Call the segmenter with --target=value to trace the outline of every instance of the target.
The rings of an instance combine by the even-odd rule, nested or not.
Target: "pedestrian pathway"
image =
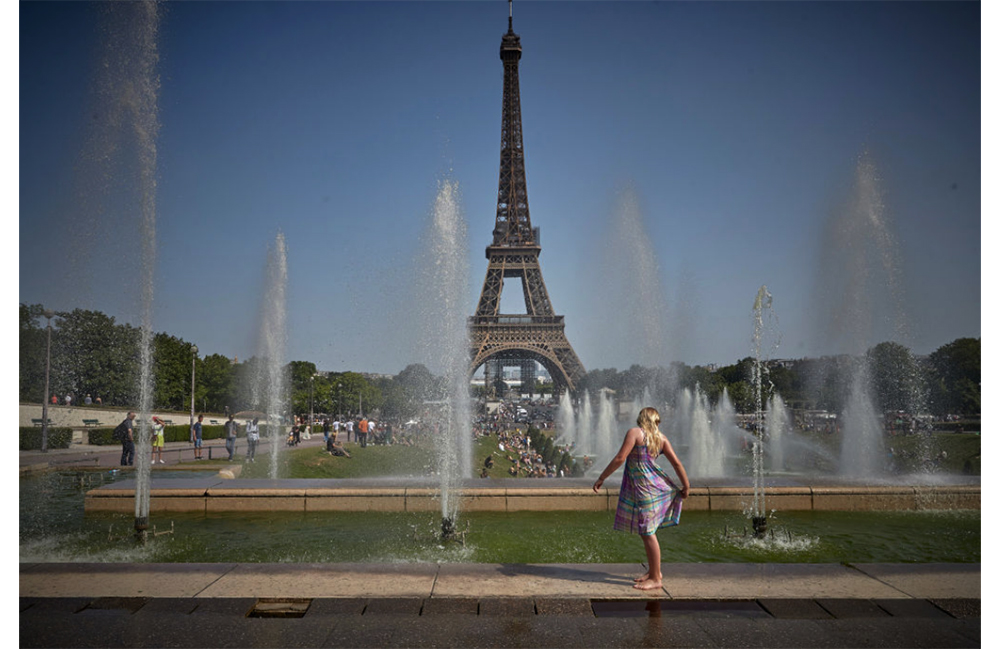
[[[84,469],[98,467],[120,467],[121,453],[121,446],[117,444],[100,446],[87,444],[74,444],[65,449],[51,449],[45,452],[39,450],[19,451],[19,464],[21,473],[54,469]],[[178,464],[189,463],[195,461],[193,444],[186,442],[165,442],[163,456],[164,464],[155,464],[154,469],[169,468],[176,469]],[[224,459],[228,457],[224,439],[204,440],[202,456],[206,459]],[[237,439],[237,446],[234,461],[242,461],[246,453],[246,441],[243,437]],[[322,435],[312,435],[311,439],[302,441],[299,448],[324,445]],[[270,451],[270,442],[262,438],[257,449],[257,455],[264,455]]]
[[[631,578],[644,568],[633,564],[526,565],[522,564],[38,564],[20,566],[20,640],[23,647],[253,646],[258,647],[678,647],[981,647],[979,564],[664,564],[664,590],[645,594],[631,588]]]

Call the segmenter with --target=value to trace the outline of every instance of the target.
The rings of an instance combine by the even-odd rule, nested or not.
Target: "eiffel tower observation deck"
[[[507,31],[501,38],[500,55],[504,69],[499,180],[496,218],[492,244],[486,248],[488,268],[475,314],[469,318],[471,348],[471,373],[485,364],[487,392],[494,395],[506,367],[520,367],[522,386],[534,387],[537,361],[549,372],[559,390],[575,390],[586,371],[565,335],[563,315],[555,315],[541,272],[539,258],[541,251],[538,229],[532,227],[528,204],[519,86],[518,67],[522,52],[519,36],[512,30],[512,2]],[[501,295],[506,278],[520,279],[525,309],[518,313],[500,313]]]

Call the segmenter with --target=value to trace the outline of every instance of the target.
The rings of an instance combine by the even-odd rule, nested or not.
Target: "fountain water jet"
[[[257,349],[259,362],[253,378],[251,400],[254,408],[267,414],[266,435],[270,442],[269,477],[275,480],[278,476],[279,454],[284,442],[284,419],[287,412],[288,379],[285,373],[285,361],[287,341],[287,322],[286,294],[288,277],[287,264],[287,252],[284,235],[279,231],[272,246],[268,249],[265,268],[265,285],[260,308],[260,325]]]
[[[764,347],[769,329],[766,319],[775,319],[772,307],[773,299],[765,286],[761,286],[755,298],[753,309],[753,363],[751,367],[752,375],[751,380],[754,402],[754,438],[752,442],[753,458],[754,493],[751,508],[751,518],[755,536],[762,537],[766,531],[767,514],[763,479],[764,467],[763,448],[764,420],[763,401],[764,383],[767,371],[765,363]],[[777,348],[777,341],[773,341],[773,347]]]
[[[780,394],[775,393],[768,402],[766,421],[767,443],[767,448],[770,459],[770,468],[772,472],[779,472],[785,470],[785,444],[787,440],[787,436],[791,434],[792,424],[788,411]]]
[[[580,409],[577,419],[577,425],[581,440],[580,449],[580,453],[587,454],[593,454],[596,449],[596,439],[592,424],[593,417],[592,412],[592,405],[589,391],[585,392],[580,405]]]
[[[572,399],[568,392],[563,392],[559,400],[559,404],[557,414],[557,425],[564,444],[572,448],[576,451],[577,450],[579,434],[576,425],[575,414],[573,410]]]
[[[596,427],[596,435],[598,442],[597,455],[602,458],[609,457],[617,451],[616,439],[614,405],[611,395],[606,391],[601,391],[599,398],[598,415]]]
[[[153,393],[153,340],[152,317],[156,255],[157,140],[159,133],[158,100],[159,91],[158,62],[158,34],[161,11],[158,2],[103,4],[102,49],[94,83],[97,103],[90,141],[84,151],[85,166],[81,170],[96,177],[86,179],[87,191],[96,190],[96,205],[84,195],[81,202],[91,221],[82,228],[73,228],[74,233],[102,232],[114,227],[117,241],[123,231],[136,232],[139,238],[139,267],[136,273],[139,341],[138,415],[133,434],[136,453],[135,533],[140,541],[145,541],[149,515],[151,444],[150,440]],[[107,209],[118,191],[125,222],[113,225]],[[117,285],[111,289],[120,292],[122,287]]]
[[[444,378],[444,410],[439,423],[435,426],[443,537],[450,537],[454,534],[459,508],[461,480],[472,477],[472,439],[469,388],[469,343],[466,314],[470,272],[467,256],[467,227],[460,209],[457,184],[448,180],[441,182],[432,212],[426,245],[421,248],[430,253],[423,263],[423,288],[430,292],[422,302],[425,311],[425,343],[433,365],[442,369]]]

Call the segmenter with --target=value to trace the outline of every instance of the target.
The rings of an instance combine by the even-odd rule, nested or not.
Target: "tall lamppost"
[[[342,395],[342,383],[338,383],[338,421],[343,421]]]
[[[309,426],[309,430],[312,431],[314,416],[314,386],[315,374],[310,377],[310,409]]]
[[[48,424],[48,420],[47,407],[49,399],[50,354],[51,340],[51,319],[55,314],[53,310],[47,309],[42,312],[47,321],[47,339],[46,354],[45,377],[45,393],[43,397],[42,418],[42,429],[41,448],[42,452],[47,452]]]
[[[198,349],[196,345],[192,343],[191,348],[192,355],[191,374],[191,399],[190,422],[190,429],[193,430],[195,410],[195,363],[198,353]]]

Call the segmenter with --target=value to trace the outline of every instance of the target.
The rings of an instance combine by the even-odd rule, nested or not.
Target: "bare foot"
[[[640,582],[648,580],[650,576],[648,572],[642,575],[637,577],[632,580],[635,582]]]
[[[647,580],[636,583],[633,588],[641,590],[653,590],[657,589],[662,588],[662,580],[647,579]]]

